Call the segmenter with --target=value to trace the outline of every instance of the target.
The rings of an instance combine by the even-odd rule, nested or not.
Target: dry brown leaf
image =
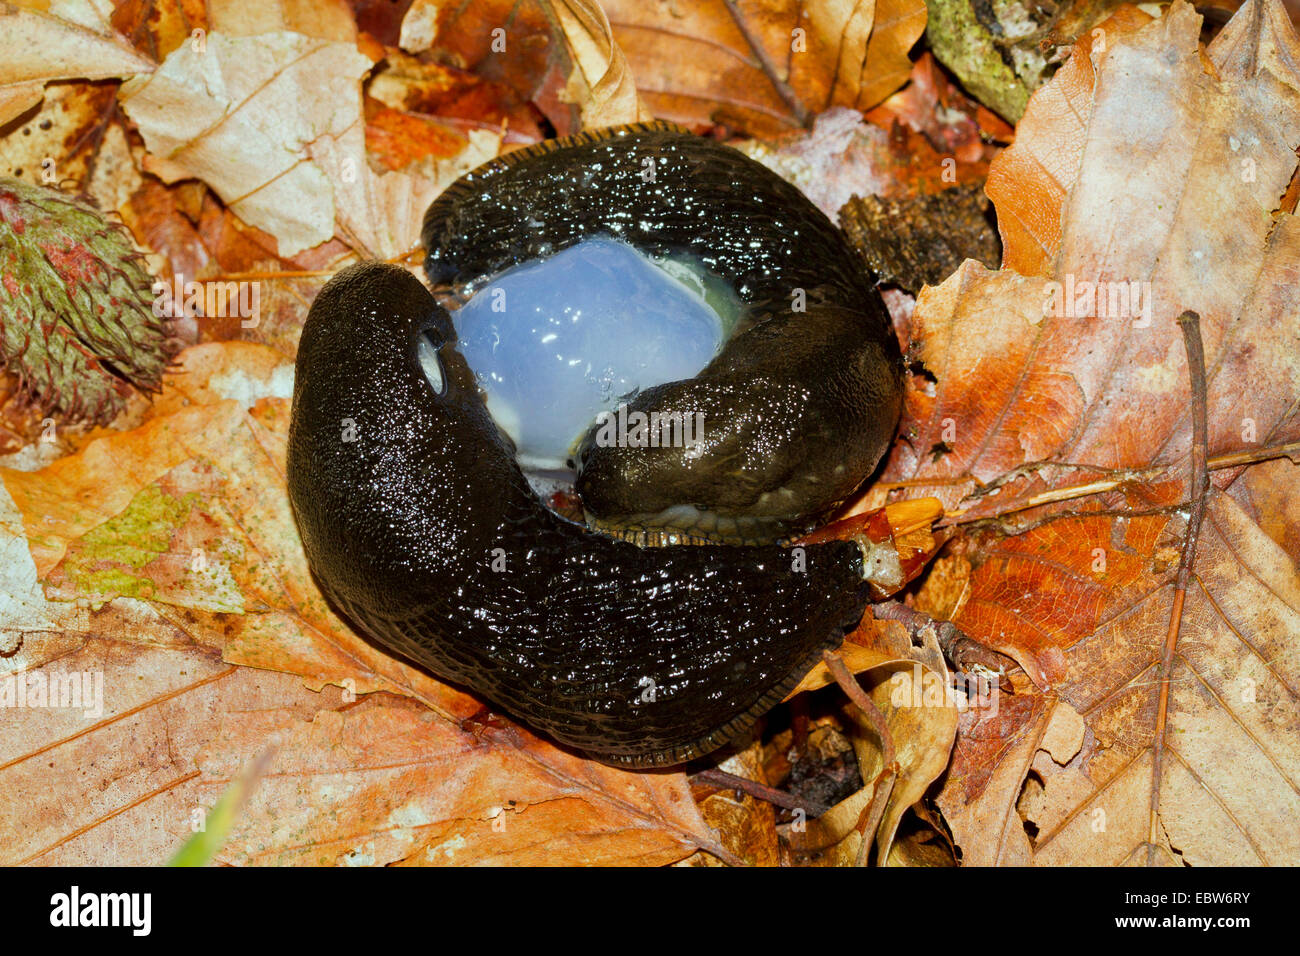
[[[206,0],[116,0],[111,18],[112,27],[130,40],[136,49],[156,62],[161,62],[174,50],[195,38],[195,30],[208,30],[208,12]]]
[[[784,0],[707,0],[690,4],[607,0],[604,4],[618,41],[626,53],[644,97],[656,116],[694,126],[726,125],[757,136],[771,136],[803,126],[810,116],[838,106],[861,110],[875,105],[906,82],[911,66],[907,53],[925,29],[925,8],[922,0],[876,0],[870,4],[839,0],[808,5]]]
[[[123,85],[122,106],[139,128],[152,154],[149,168],[167,182],[196,177],[206,182],[241,219],[276,236],[282,256],[326,242],[334,233],[335,204],[329,176],[321,166],[308,160],[308,147],[325,135],[341,136],[351,127],[361,131],[359,81],[372,65],[350,44],[322,41],[291,33],[232,38],[212,33],[201,53],[192,43],[172,52],[153,76]],[[362,166],[354,159],[351,175],[358,178]]]
[[[584,128],[596,128],[653,119],[653,115],[642,105],[634,78],[622,51],[616,42],[601,4],[592,0],[551,0],[551,7],[574,59],[575,69],[566,87],[565,98],[581,105],[581,123]]]
[[[347,708],[318,711],[310,724],[294,720],[280,735],[280,746],[268,777],[251,799],[219,860],[236,863],[381,865],[399,860],[408,865],[463,865],[477,863],[540,865],[613,863],[651,865],[674,862],[699,845],[716,846],[699,817],[683,776],[661,777],[633,774],[564,755],[538,754],[546,745],[529,738],[512,747],[496,746],[442,720],[413,701],[379,695]],[[215,740],[202,750],[197,761],[205,777],[224,784],[283,721],[278,713],[228,713]]]
[[[1199,311],[1207,350],[1211,455],[1295,439],[1300,378],[1294,327],[1300,240],[1294,215],[1276,209],[1295,169],[1300,133],[1300,48],[1276,4],[1247,4],[1201,58],[1198,16],[1179,2],[1163,18],[1109,40],[1082,101],[1078,76],[1065,71],[1040,93],[1018,132],[1020,154],[1003,162],[1027,209],[1039,212],[1059,201],[1059,229],[1021,217],[1017,260],[1031,276],[966,264],[952,279],[919,295],[911,326],[915,352],[936,379],[911,383],[904,443],[896,448],[885,479],[905,481],[909,494],[937,493],[964,521],[1051,500],[1042,493],[1104,477],[1113,470],[1184,463],[1190,443],[1190,386],[1181,336],[1173,320],[1184,308]],[[1293,669],[1300,605],[1295,564],[1228,496],[1212,492],[1175,659],[1161,782],[1152,779],[1161,649],[1167,633],[1185,516],[1170,508],[1185,493],[1179,480],[1114,492],[1076,514],[1026,513],[1020,525],[994,525],[967,545],[962,556],[972,569],[955,603],[955,622],[968,636],[1017,660],[1037,687],[1015,682],[995,715],[964,714],[940,806],[967,863],[1145,863],[1148,840],[1163,863],[1295,862],[1299,850],[1283,820],[1296,809],[1299,713]],[[1134,317],[1063,309],[1050,295],[1084,282],[1148,282],[1150,313]],[[1286,525],[1286,510],[1261,501],[1258,519]],[[1158,786],[1159,816],[1152,834],[1149,806]]]
[[[168,182],[195,176],[207,183],[242,220],[273,235],[279,255],[286,258],[327,241],[336,231],[357,251],[378,258],[394,258],[416,246],[422,213],[434,196],[459,173],[497,154],[498,140],[489,133],[474,131],[463,156],[432,168],[375,173],[367,162],[359,83],[372,64],[353,44],[282,31],[235,38],[212,32],[201,49],[191,43],[172,53],[153,77],[123,86],[123,104],[150,146],[149,168]],[[303,27],[338,34],[336,17]],[[240,24],[239,29],[253,29],[257,24]]]
[[[893,739],[899,771],[875,835],[878,862],[884,864],[903,813],[916,802],[947,767],[960,712],[948,688],[947,670],[939,659],[940,673],[919,666],[897,670],[872,688],[869,695],[882,714]],[[862,838],[856,828],[861,816],[872,801],[884,764],[878,737],[852,704],[843,709],[846,725],[855,727],[852,740],[865,786],[815,820],[782,826],[781,831],[795,853],[804,856],[821,854],[825,863],[854,866],[861,849]]]
[[[93,80],[128,77],[153,71],[154,63],[139,54],[118,35],[98,33],[84,26],[37,11],[0,3],[0,126],[41,102],[44,84],[50,80],[74,78]]]
[[[1094,56],[1099,63],[1107,56],[1107,43],[1148,23],[1152,17],[1127,4],[1096,27],[1102,33],[1081,35],[1070,57],[1049,83],[1033,93],[1017,128],[1016,141],[990,163],[986,192],[998,209],[998,225],[1003,241],[1003,267],[1027,276],[1051,274],[1059,245],[1061,213],[1068,189],[1077,174],[1087,136],[1095,77]]]
[[[1255,6],[1247,5],[1210,48],[1222,78],[1207,75],[1197,49],[1199,16],[1180,2],[1163,18],[1113,42],[1099,71],[1083,160],[1063,212],[1062,239],[1052,278],[989,271],[970,261],[939,287],[922,290],[910,325],[916,354],[938,383],[915,377],[909,388],[903,434],[887,465],[884,483],[906,481],[910,494],[935,494],[952,513],[980,483],[997,486],[966,501],[966,518],[1022,507],[1047,489],[1090,481],[1107,471],[1182,461],[1190,444],[1188,375],[1176,318],[1185,308],[1199,312],[1207,353],[1211,455],[1300,436],[1300,355],[1290,317],[1300,312],[1300,225],[1293,214],[1272,214],[1296,167],[1295,147],[1300,139],[1300,47],[1292,34],[1277,50],[1273,33],[1260,35],[1256,68],[1235,48]],[[1129,315],[1109,315],[1111,294],[1129,290],[1138,282],[1141,304]],[[1082,297],[1083,283],[1102,284],[1093,309]]]
[[[249,36],[286,31],[324,40],[354,44],[357,36],[357,29],[349,4],[344,0],[262,0],[253,5],[241,0],[206,0],[207,13],[211,30],[231,37]]]
[[[697,784],[693,788],[693,794],[703,819],[718,835],[719,843],[736,858],[752,866],[777,866],[781,860],[776,828],[776,813],[773,804],[733,790]],[[717,769],[765,785],[769,785],[763,760],[763,746],[758,740],[717,764]],[[702,849],[676,865],[683,866],[723,866],[724,861]]]
[[[1031,857],[1031,848],[1022,821],[1011,811],[1021,791],[1051,704],[1040,695],[1001,698],[997,714],[986,714],[970,711],[960,716],[952,760],[937,803],[961,853],[960,861],[964,866],[1026,865]]]
[[[983,542],[968,599],[954,621],[971,637],[1024,658],[1055,658],[1050,691],[1003,697],[996,719],[962,721],[953,766],[938,802],[967,863],[1115,864],[1145,862],[1153,787],[1152,765],[1161,655],[1172,605],[1174,575],[1186,519],[1177,514],[1126,518],[1104,513],[1052,520],[1025,534]],[[1300,579],[1295,565],[1232,500],[1212,490],[1182,619],[1182,633],[1174,659],[1155,845],[1164,863],[1193,865],[1298,864],[1300,843],[1290,822],[1300,810],[1300,669]]]
[[[107,800],[62,816],[44,801],[6,817],[6,825],[23,832],[12,859],[68,860],[69,847],[107,862],[158,862],[156,843],[129,850],[118,842],[119,826],[155,826],[177,841],[195,807],[210,806],[236,772],[261,751],[272,731],[282,737],[270,774],[249,803],[222,858],[230,862],[672,862],[700,848],[733,860],[700,819],[682,774],[636,774],[603,766],[564,751],[483,710],[478,701],[375,649],[334,616],[312,584],[293,523],[283,480],[290,374],[284,358],[261,345],[216,343],[187,350],[149,417],[138,428],[101,437],[38,472],[0,471],[0,479],[20,510],[32,570],[13,575],[3,601],[27,609],[32,628],[7,668],[71,667],[67,644],[78,648],[77,669],[104,672],[105,714],[65,746],[70,731],[43,710],[24,710],[34,729],[0,769],[0,793],[12,795],[30,786],[37,755],[58,751],[70,766],[112,753],[101,765]],[[36,574],[46,579],[49,595],[72,594],[107,618],[138,607],[134,628],[119,628],[102,641],[89,641],[60,617],[89,612],[69,603],[32,598]],[[198,691],[214,681],[250,681],[273,689],[240,707],[227,690]],[[417,700],[381,697],[348,707],[355,694],[384,689]],[[304,710],[308,688],[341,685]],[[289,672],[290,679],[237,664]]]
[[[633,122],[653,118],[640,99],[631,71],[611,30],[602,5],[593,0],[487,0],[456,6],[425,0],[415,0],[402,23],[401,48],[412,53],[430,50],[443,60],[509,87],[524,101],[533,102],[550,120],[560,137],[582,129]]]
[[[323,135],[309,146],[309,155],[331,174],[337,210],[339,229],[353,247],[373,257],[391,259],[408,253],[417,247],[424,213],[434,198],[464,173],[495,157],[500,149],[501,137],[497,134],[481,130],[470,130],[465,148],[453,158],[427,158],[404,170],[377,173],[363,161],[357,164],[356,159],[365,155],[365,130],[359,125],[348,128],[340,137]]]
[[[1284,458],[1257,464],[1248,468],[1227,490],[1266,534],[1276,542],[1293,561],[1300,565],[1300,464]]]
[[[923,646],[915,646],[906,628],[895,620],[872,620],[869,607],[863,622],[844,641],[836,650],[851,673],[859,674],[880,667],[909,667],[915,662],[937,674],[946,674],[943,653],[936,643],[933,633],[926,633]],[[819,661],[790,693],[787,700],[801,693],[815,690],[836,682],[823,661]]]
[[[418,122],[424,127],[420,137],[429,139],[432,147],[435,137],[462,136],[470,130],[504,131],[507,143],[533,143],[545,138],[542,113],[504,83],[491,81],[468,71],[409,55],[394,47],[385,47],[385,60],[377,66],[366,86],[368,147],[373,157],[390,168],[400,168],[406,165],[373,139],[378,121],[385,113],[376,103],[380,103],[401,115],[403,124]],[[457,151],[440,147],[427,150],[445,157]]]
[[[167,633],[154,622],[148,641],[87,635],[52,655],[57,660],[25,670],[22,680],[85,672],[101,682],[103,713],[31,707],[14,710],[0,755],[0,788],[7,810],[0,822],[4,862],[52,865],[156,865],[169,858],[241,769],[275,743],[267,774],[248,801],[217,861],[242,864],[527,863],[669,863],[707,840],[682,777],[667,782],[597,767],[557,765],[523,748],[494,748],[409,701],[384,695],[354,703],[336,690],[314,694],[292,676],[223,664],[216,649],[194,644],[179,627]]]
[[[55,82],[45,88],[40,107],[24,116],[21,125],[14,123],[15,134],[0,139],[0,174],[47,185],[60,183],[90,192],[104,209],[113,209],[116,198],[141,180],[134,166],[123,129],[113,118],[116,92],[107,84],[75,82]]]

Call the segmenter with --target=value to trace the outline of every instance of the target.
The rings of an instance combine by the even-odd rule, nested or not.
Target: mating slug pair
[[[461,354],[451,316],[411,274],[373,261],[347,268],[324,287],[310,310],[299,347],[288,460],[289,492],[310,564],[326,595],[373,639],[559,741],[608,761],[637,766],[671,765],[696,757],[741,734],[860,620],[868,598],[860,547],[847,540],[788,548],[776,542],[807,530],[853,491],[873,469],[893,436],[901,406],[901,361],[886,311],[866,272],[835,226],[791,185],[729,147],[659,123],[585,133],[507,154],[466,175],[431,204],[423,228],[427,273],[435,288],[462,293],[482,288],[508,269],[593,240],[617,240],[650,257],[687,256],[712,278],[726,281],[741,307],[719,352],[695,377],[646,387],[627,402],[631,410],[703,415],[704,434],[690,446],[635,447],[584,440],[576,450],[577,488],[595,532],[561,517],[541,504],[516,460],[516,448],[489,413],[474,372]],[[649,533],[710,542],[642,548],[618,537]],[[343,419],[355,423],[351,442],[343,440]]]

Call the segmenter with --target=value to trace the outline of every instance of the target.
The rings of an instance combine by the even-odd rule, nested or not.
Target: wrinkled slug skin
[[[645,549],[597,534],[558,517],[537,501],[478,394],[472,373],[456,351],[450,319],[416,278],[398,267],[367,262],[342,271],[323,288],[311,308],[299,345],[288,452],[288,488],[308,560],[323,591],[355,624],[385,648],[476,692],[491,704],[558,741],[611,762],[640,766],[671,765],[711,750],[738,734],[791,689],[824,650],[861,619],[866,600],[858,548],[848,541],[805,547],[802,571],[796,552],[779,547],[683,546]],[[438,347],[444,387],[440,395],[422,372],[417,356],[417,339],[428,330]]]
[[[425,215],[422,236],[430,281],[460,292],[509,267],[598,235],[617,237],[652,255],[685,251],[733,286],[749,314],[711,364],[693,379],[645,389],[628,409],[705,415],[701,449],[600,446],[590,432],[580,451],[578,489],[588,513],[603,519],[661,511],[677,504],[768,523],[756,537],[771,540],[806,529],[855,490],[876,465],[893,438],[902,404],[902,360],[886,309],[866,269],[836,227],[796,188],[735,149],[657,122],[592,131],[511,152],[469,173],[437,198]],[[802,290],[804,311],[796,311],[797,290]]]

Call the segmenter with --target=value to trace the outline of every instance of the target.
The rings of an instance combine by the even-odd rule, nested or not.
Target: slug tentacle
[[[700,545],[644,549],[585,530],[545,509],[532,492],[509,445],[487,412],[470,370],[456,349],[450,318],[416,279],[399,267],[365,262],[343,271],[323,288],[310,310],[299,347],[288,455],[288,486],[307,557],[324,593],[347,615],[386,647],[443,677],[467,686],[501,709],[564,743],[612,762],[641,766],[676,764],[734,738],[793,687],[823,649],[833,646],[860,620],[866,601],[860,548],[846,541],[796,547]]]
[[[673,528],[718,541],[770,540],[807,530],[854,491],[876,465],[892,437],[901,411],[901,357],[885,308],[866,270],[836,227],[792,185],[730,147],[654,122],[583,133],[509,153],[478,168],[447,189],[427,210],[422,231],[431,281],[462,296],[480,289],[503,270],[596,237],[615,237],[654,257],[686,256],[732,288],[744,307],[721,352],[696,377],[644,389],[627,407],[634,412],[705,416],[703,440],[690,447],[650,448],[602,444],[591,430],[577,454],[578,489],[593,524],[611,530]]]

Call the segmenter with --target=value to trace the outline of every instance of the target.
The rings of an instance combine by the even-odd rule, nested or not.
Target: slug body
[[[644,548],[588,531],[541,506],[478,393],[473,373],[455,349],[451,320],[414,276],[397,267],[365,262],[339,273],[313,302],[299,345],[288,455],[288,487],[308,560],[326,596],[379,643],[445,678],[469,687],[499,708],[566,744],[612,762],[649,766],[678,763],[714,748],[742,731],[793,687],[819,656],[860,620],[867,600],[858,546],[840,541],[798,548],[711,545]],[[436,348],[437,375],[426,375],[419,356],[425,338]]]
[[[463,177],[431,203],[422,230],[427,272],[435,287],[463,294],[482,288],[503,270],[591,238],[614,237],[651,256],[687,255],[730,285],[744,308],[720,354],[694,378],[648,387],[628,403],[628,410],[704,417],[703,439],[695,446],[640,447],[597,444],[595,428],[579,450],[577,488],[592,524],[605,530],[675,528],[718,541],[768,541],[808,530],[852,493],[874,468],[893,436],[901,408],[901,357],[887,312],[864,266],[836,227],[798,189],[736,150],[662,123],[585,133],[506,154]]]
[[[374,640],[563,743],[610,762],[646,767],[681,763],[732,740],[790,691],[819,657],[860,621],[867,599],[862,550],[850,540],[786,547],[774,543],[638,546],[564,520],[541,504],[516,460],[514,446],[493,420],[458,345],[451,317],[417,279],[398,267],[362,262],[331,279],[312,305],[299,346],[288,454],[289,493],[310,565],[325,594]],[[705,413],[704,449],[582,446],[579,485],[589,516],[618,528],[681,526],[683,513],[706,525],[706,539],[771,541],[810,522],[849,493],[874,467],[896,427],[901,393],[898,351],[880,300],[835,228],[793,188],[731,149],[665,127],[637,126],[540,145],[495,161],[461,179],[429,208],[423,233],[434,288],[470,293],[502,270],[592,237],[614,237],[654,255],[687,253],[730,283],[746,308],[723,349],[697,378],[644,389],[632,406]]]

